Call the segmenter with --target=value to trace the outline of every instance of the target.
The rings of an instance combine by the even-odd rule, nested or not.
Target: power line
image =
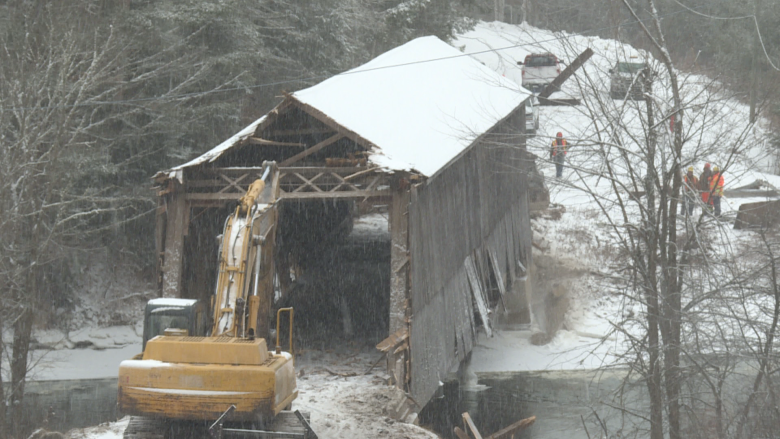
[[[678,0],[674,0],[677,4],[681,6],[686,10],[696,15],[715,20],[727,20],[725,21],[748,19],[752,19],[757,33],[758,39],[762,48],[764,55],[768,62],[775,71],[780,71],[780,69],[774,64],[769,55],[765,46],[759,24],[755,14],[735,17],[720,17],[702,13],[691,8],[683,4]]]
[[[548,39],[496,48],[444,57],[358,70],[354,69],[334,75],[318,75],[302,78],[282,80],[252,85],[221,88],[199,92],[192,92],[169,96],[156,96],[132,99],[111,101],[92,101],[75,104],[32,107],[0,107],[0,112],[71,108],[104,105],[127,105],[146,102],[159,101],[173,101],[205,96],[217,93],[256,89],[302,82],[308,82],[336,77],[419,64],[423,64],[500,51],[568,39],[570,37],[563,35]],[[639,23],[652,18],[641,20],[636,20],[617,25],[585,30],[583,33],[591,33],[618,28]],[[705,16],[678,2],[683,8],[679,10],[658,16],[663,17],[677,14],[681,12],[688,11]],[[769,57],[759,32],[759,37],[765,56]],[[735,19],[747,18],[756,16],[735,17]],[[777,69],[770,60],[770,64]]]

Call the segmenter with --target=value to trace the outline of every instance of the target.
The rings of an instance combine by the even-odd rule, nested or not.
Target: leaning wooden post
[[[170,193],[165,194],[167,216],[164,243],[164,255],[162,279],[162,297],[181,297],[181,291],[183,264],[184,238],[186,226],[186,211],[187,207],[184,192],[181,185],[173,180]]]
[[[392,378],[395,386],[403,390],[407,390],[406,384],[410,379],[409,337],[410,331],[408,318],[409,310],[409,268],[410,264],[408,234],[409,221],[410,183],[406,176],[395,179],[391,184],[392,196],[389,212],[389,225],[391,236],[391,261],[389,311],[389,331],[390,335],[386,341],[393,345],[392,349],[387,351],[387,372]],[[400,342],[394,339],[405,341]]]
[[[392,198],[389,215],[389,225],[391,236],[391,265],[390,282],[391,286],[389,310],[389,335],[407,327],[408,288],[409,282],[408,276],[409,262],[408,227],[408,213],[410,196],[409,189],[409,181],[405,178],[399,178],[393,183]]]

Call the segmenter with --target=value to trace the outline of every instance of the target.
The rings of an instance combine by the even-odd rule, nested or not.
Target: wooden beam
[[[408,189],[398,189],[392,191],[392,201],[389,211],[389,229],[391,236],[391,258],[389,318],[389,333],[393,333],[408,328],[407,322],[409,290],[409,269],[407,262],[410,256],[408,235],[409,229],[409,217],[408,213],[410,201],[410,193]]]
[[[383,191],[355,191],[333,192],[280,192],[280,199],[332,199],[359,198],[384,197],[390,197],[391,191]],[[188,193],[185,198],[189,201],[230,201],[239,199],[245,194],[237,193]],[[202,205],[200,202],[196,205]]]
[[[510,439],[514,437],[513,435],[518,432],[528,427],[534,423],[536,419],[535,415],[531,417],[521,420],[510,425],[502,429],[488,437],[488,439]]]
[[[466,432],[463,431],[463,430],[456,426],[453,430],[458,439],[470,439]]]
[[[325,134],[332,133],[336,131],[328,127],[321,128],[309,128],[299,129],[277,130],[269,131],[268,134],[270,136],[289,136],[300,135],[321,134]]]
[[[339,134],[337,133],[323,141],[285,160],[279,164],[279,168],[284,167],[296,162],[322,149],[327,146],[332,144],[341,139],[344,138],[344,134]]]
[[[344,177],[344,180],[347,181],[351,180],[360,176],[368,174],[375,171],[380,168],[376,167],[372,167],[355,173]]]
[[[330,199],[361,198],[384,197],[390,197],[390,191],[350,191],[348,192],[308,192],[286,193],[281,193],[280,198],[285,199]]]
[[[339,133],[344,135],[351,140],[367,149],[370,149],[376,147],[376,145],[354,132],[345,128],[321,111],[311,106],[300,101],[291,94],[286,94],[285,97],[296,104],[301,109],[308,114]]]
[[[488,337],[492,337],[492,331],[491,322],[489,316],[489,307],[477,273],[477,269],[471,254],[465,258],[464,264],[467,275],[475,301],[477,304],[480,316],[483,322],[483,326]]]
[[[538,96],[540,103],[544,100],[547,100],[553,92],[559,89],[561,85],[581,67],[594,53],[591,48],[588,48],[576,57],[574,61],[561,72]]]
[[[247,140],[249,144],[259,145],[276,146],[288,146],[301,147],[305,147],[306,145],[302,143],[292,142],[282,142],[270,140],[265,139],[257,137],[251,137]]]
[[[163,251],[164,255],[162,274],[162,297],[170,297],[174,298],[181,297],[181,289],[183,266],[184,241],[186,214],[185,209],[189,208],[188,207],[183,193],[177,190],[166,196],[167,208],[167,213]]]
[[[321,172],[308,179],[306,178],[299,173],[294,173],[295,176],[300,180],[302,184],[296,188],[293,192],[304,192],[303,189],[309,187],[315,190],[315,192],[325,192],[320,188],[316,185],[315,180],[322,176],[325,173]]]
[[[407,328],[402,328],[397,331],[376,345],[376,348],[381,352],[388,352],[408,339],[409,333]]]
[[[302,166],[300,167],[288,167],[280,168],[280,174],[284,175],[292,172],[307,173],[332,172],[342,174],[351,174],[366,169],[361,167],[308,167]]]
[[[464,412],[462,415],[463,420],[465,425],[471,432],[474,435],[475,439],[483,439],[480,433],[473,422],[468,412]]]

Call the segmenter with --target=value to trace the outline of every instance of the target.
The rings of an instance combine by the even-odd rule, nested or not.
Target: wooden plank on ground
[[[477,304],[478,310],[482,320],[487,336],[492,338],[492,330],[489,318],[487,302],[479,280],[474,262],[470,255],[467,257],[464,263],[465,267],[471,286],[473,296]]]
[[[454,433],[458,438],[459,439],[470,439],[467,433],[463,431],[463,430],[456,426],[453,431]]]
[[[502,429],[488,437],[488,439],[512,439],[513,435],[518,432],[528,427],[534,423],[536,419],[535,415],[530,417],[514,423],[509,426]]]

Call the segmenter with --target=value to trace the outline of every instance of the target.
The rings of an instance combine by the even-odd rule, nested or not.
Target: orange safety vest
[[[698,187],[699,183],[698,178],[692,175],[692,182],[689,178],[687,173],[684,177],[684,180],[686,185],[686,189],[692,192],[698,191]]]
[[[723,192],[724,180],[723,176],[719,171],[711,176],[709,183],[710,191],[714,196],[718,196],[723,197]]]
[[[555,156],[557,155],[558,147],[562,148],[563,154],[566,155],[567,153],[567,143],[565,139],[561,139],[561,145],[558,145],[558,138],[554,139],[551,146],[552,146],[552,155]]]

